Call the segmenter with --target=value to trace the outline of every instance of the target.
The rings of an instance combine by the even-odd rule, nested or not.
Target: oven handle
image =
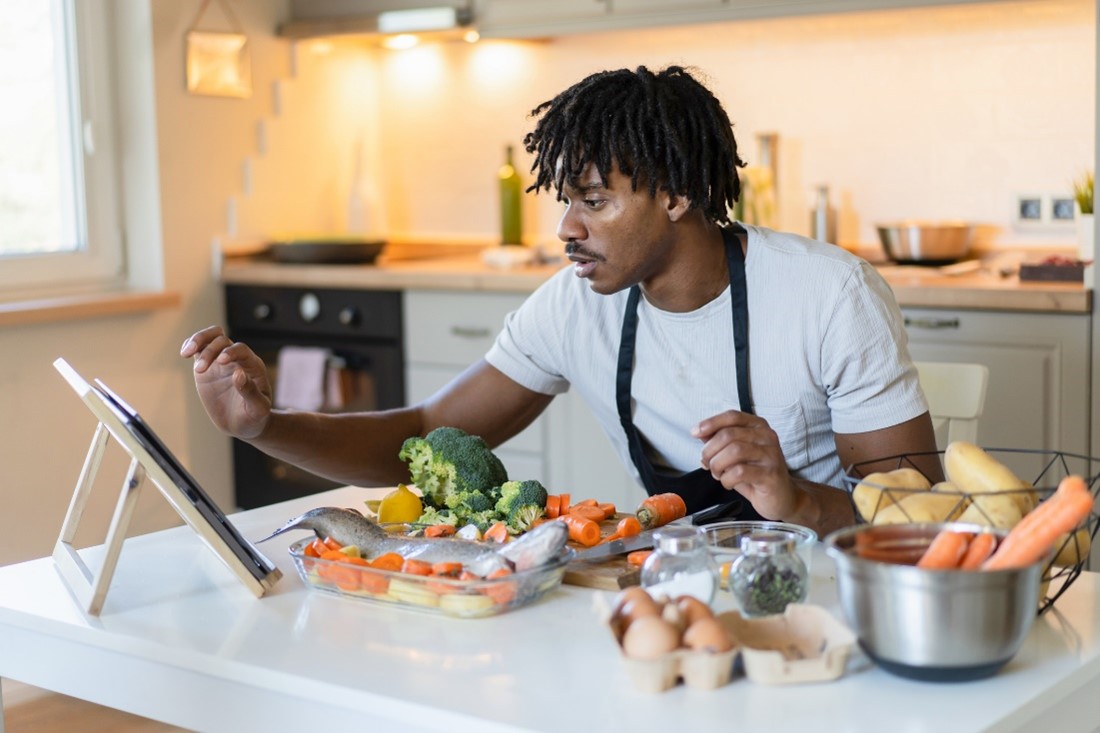
[[[462,338],[479,339],[491,336],[492,332],[489,328],[481,327],[452,326],[450,331],[453,336]]]

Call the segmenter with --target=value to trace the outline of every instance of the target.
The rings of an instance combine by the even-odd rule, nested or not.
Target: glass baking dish
[[[561,585],[565,569],[576,552],[567,547],[554,559],[539,567],[496,578],[464,580],[442,576],[423,576],[308,556],[304,552],[314,538],[306,538],[291,545],[289,551],[301,579],[310,588],[356,600],[393,606],[440,615],[462,618],[477,618],[497,615],[531,604],[549,591]]]

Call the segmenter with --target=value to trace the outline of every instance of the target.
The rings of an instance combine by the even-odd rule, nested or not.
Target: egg
[[[686,595],[681,595],[675,600],[675,604],[681,615],[684,620],[685,626],[689,627],[694,624],[697,620],[704,618],[713,617],[713,613],[708,605],[694,596]]]
[[[733,640],[727,629],[716,618],[712,616],[698,619],[688,627],[683,636],[684,645],[694,651],[702,651],[716,653],[726,652],[733,648]]]
[[[623,651],[627,656],[635,659],[648,660],[656,659],[678,648],[680,644],[680,635],[676,628],[658,616],[648,616],[635,619],[627,628],[622,641]]]
[[[642,588],[637,585],[626,589],[620,594],[616,615],[621,618],[625,629],[637,618],[660,616],[662,607]]]

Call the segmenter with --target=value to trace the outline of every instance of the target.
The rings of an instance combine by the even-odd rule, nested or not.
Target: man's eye
[[[605,202],[605,200],[597,198],[592,199],[585,199],[584,202],[585,206],[589,208],[596,209],[600,208]]]

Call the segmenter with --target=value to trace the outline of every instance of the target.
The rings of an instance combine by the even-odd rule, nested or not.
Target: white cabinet
[[[615,454],[608,439],[582,400],[571,392],[555,398],[547,410],[525,430],[494,450],[514,479],[538,479],[553,493],[569,492],[576,498],[590,497],[613,502],[622,507],[635,507],[644,497],[644,491],[635,484]],[[485,355],[503,324],[506,315],[520,306],[525,298],[524,294],[419,290],[406,290],[404,297],[407,402],[413,403],[430,395]]]
[[[484,37],[536,37],[681,24],[734,21],[738,20],[936,5],[981,2],[985,0],[477,0],[474,9],[475,22]]]
[[[1090,316],[1086,314],[1055,314],[903,308],[911,355],[916,360],[983,363],[991,370],[984,411],[979,423],[977,443],[986,447],[1089,454]],[[1039,456],[1021,454],[1011,467],[1024,478],[1034,478],[1043,470]]]

